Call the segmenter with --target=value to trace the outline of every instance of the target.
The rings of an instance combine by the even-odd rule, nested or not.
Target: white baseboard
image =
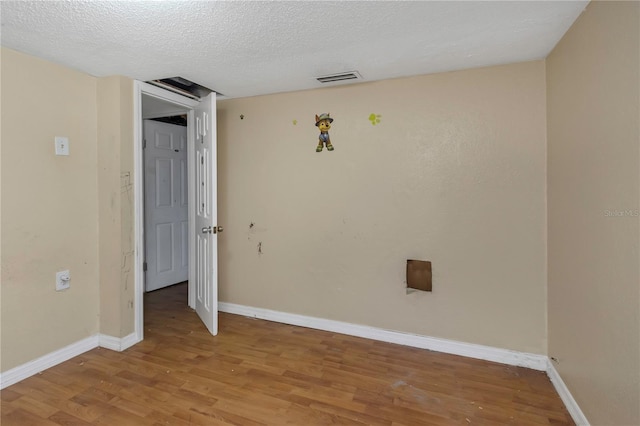
[[[99,344],[100,347],[108,349],[115,351],[120,351],[121,339],[108,335],[102,334],[98,334]]]
[[[19,366],[0,374],[0,389],[3,389],[21,381],[38,373],[97,347],[101,347],[116,351],[122,351],[132,346],[140,341],[140,339],[133,333],[123,338],[118,338],[103,334],[97,334],[84,339]]]
[[[118,338],[108,335],[103,334],[99,334],[99,345],[100,347],[120,352],[132,346],[140,341],[137,337],[135,332],[122,338]]]
[[[43,356],[2,373],[0,377],[0,389],[3,389],[51,367],[61,363],[92,349],[98,347],[98,335],[94,335]]]
[[[283,323],[328,331],[419,348],[501,363],[529,368],[541,371],[546,371],[548,366],[548,357],[544,355],[533,354],[439,338],[388,330],[367,326],[270,310],[223,302],[218,303],[219,311]]]
[[[120,351],[123,351],[136,344],[142,341],[143,339],[137,336],[138,335],[134,332],[130,334],[121,339],[121,347]]]
[[[590,425],[586,417],[571,394],[569,390],[552,363],[551,360],[548,360],[547,373],[548,376],[566,407],[569,413],[577,426],[588,426]]]

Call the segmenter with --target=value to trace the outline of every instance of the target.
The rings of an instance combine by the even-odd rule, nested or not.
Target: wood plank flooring
[[[1,426],[48,425],[322,425],[574,425],[546,375],[542,372],[353,337],[220,313],[219,336],[211,337],[194,312],[187,307],[187,285],[180,284],[145,295],[145,341],[121,353],[97,348],[7,388],[1,392],[2,409],[0,419]]]

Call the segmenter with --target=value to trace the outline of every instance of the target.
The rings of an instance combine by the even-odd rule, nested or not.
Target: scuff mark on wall
[[[248,241],[252,241],[252,237],[258,233],[262,233],[267,231],[267,228],[262,227],[258,227],[255,222],[250,222],[249,227],[247,239]]]
[[[258,254],[261,255],[263,254],[262,249],[262,242],[259,242],[257,246]]]
[[[126,193],[129,200],[131,200],[131,194],[133,187],[133,185],[131,181],[131,173],[127,171],[128,172],[122,172],[121,175],[121,193],[124,194]]]
[[[133,184],[131,181],[131,172],[127,171],[121,173],[121,219],[122,223],[121,234],[122,238],[121,267],[121,281],[124,285],[126,291],[129,287],[129,283],[132,278],[132,269],[134,255],[133,240],[134,231],[133,226],[134,213],[133,196]]]
[[[134,251],[130,251],[128,252],[124,252],[122,255],[121,273],[121,277],[123,281],[125,290],[129,288],[129,281],[131,276]]]

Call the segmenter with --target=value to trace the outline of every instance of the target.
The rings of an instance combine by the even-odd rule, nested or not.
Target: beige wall
[[[98,214],[97,185],[97,145],[96,78],[7,49],[2,48],[2,117],[2,233],[1,237],[2,255],[2,372],[98,332],[98,230],[96,218]],[[55,292],[55,273],[68,268],[71,274],[71,288],[63,292]],[[70,157],[54,156],[54,136],[68,136],[70,141]]]
[[[115,76],[99,79],[97,96],[98,110],[98,187],[99,214],[100,298],[100,328],[102,333],[117,337],[123,337],[133,332],[134,324],[133,238],[133,81],[127,78]]]
[[[234,303],[541,354],[546,354],[546,333],[545,76],[542,61],[324,89],[218,102],[219,221],[226,229],[219,239],[220,300]],[[405,294],[405,267],[408,257],[433,261],[434,292]],[[335,119],[330,134],[336,151],[315,153],[318,135],[313,115],[328,111]],[[375,126],[367,119],[371,113],[379,114],[381,122]]]
[[[639,80],[640,2],[592,2],[547,59],[548,135],[548,229],[549,355],[558,359],[556,367],[590,422],[595,425],[640,425],[640,300],[639,249],[640,133]]]
[[[133,81],[123,77],[97,78],[4,48],[2,52],[2,294],[2,358],[1,371],[5,371],[99,332],[123,338],[134,331],[133,238]],[[64,269],[71,270],[71,290],[55,292],[55,272]],[[70,157],[54,156],[53,136],[68,136],[70,140]]]

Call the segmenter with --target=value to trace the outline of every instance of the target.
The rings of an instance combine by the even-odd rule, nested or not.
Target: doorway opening
[[[143,299],[143,311],[149,307],[147,293],[188,281],[189,267],[189,251],[188,178],[187,144],[188,126],[187,116],[189,109],[171,102],[142,93],[141,99],[143,186],[143,226],[144,234],[143,243],[144,248],[143,267],[144,280]],[[187,297],[179,303],[188,304],[188,294],[178,293]]]
[[[136,81],[134,85],[134,165],[135,267],[135,331],[137,342],[144,339],[144,292],[182,282],[188,281],[188,306],[195,310],[212,335],[217,334],[217,230],[223,230],[217,225],[215,92],[201,100],[191,99],[149,84]],[[184,121],[186,116],[186,127],[162,121]],[[157,274],[146,284],[150,272]]]
[[[188,246],[189,242],[188,189],[187,130],[186,114],[174,116],[149,117],[146,105],[145,97],[143,97],[143,153],[144,175],[144,238],[145,256],[144,260],[145,280],[145,292],[153,291],[188,280]]]

